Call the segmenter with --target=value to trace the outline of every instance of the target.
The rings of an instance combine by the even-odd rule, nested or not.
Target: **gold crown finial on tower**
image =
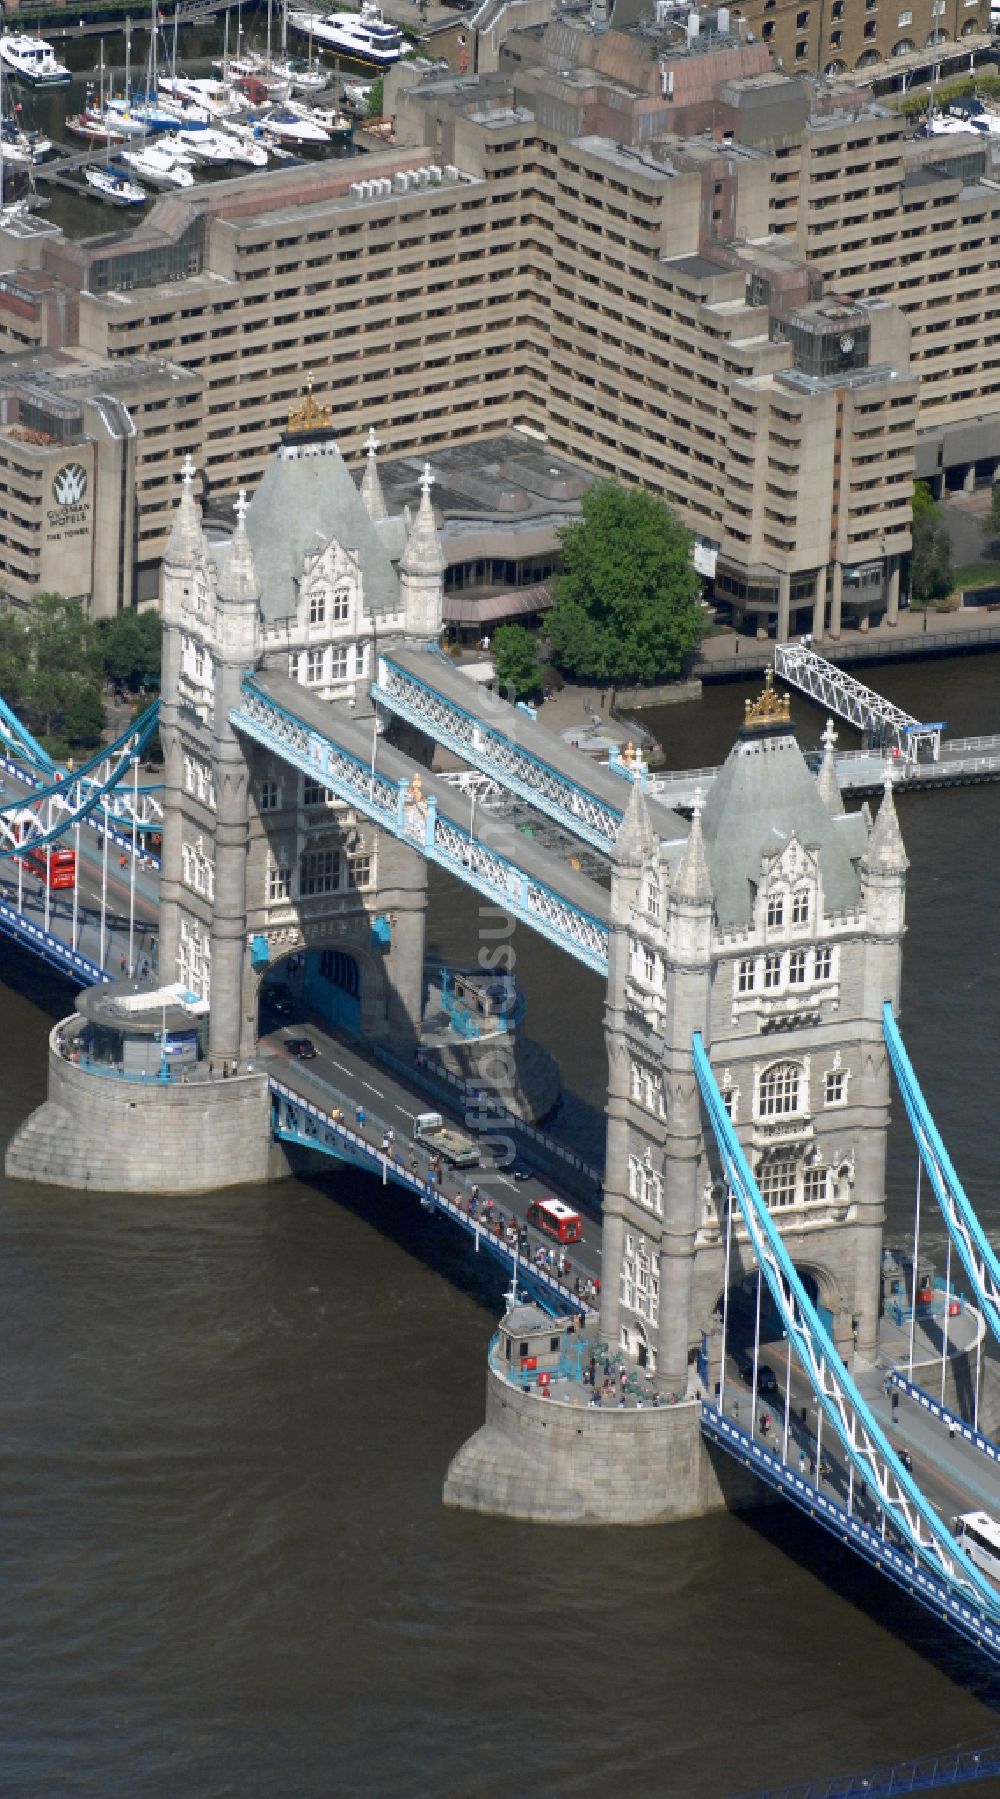
[[[764,690],[756,701],[746,700],[745,705],[745,715],[744,728],[762,728],[778,724],[790,724],[790,697],[788,693],[779,694],[774,691],[772,669],[767,667]]]
[[[331,430],[331,411],[329,406],[319,406],[313,398],[313,384],[311,373],[307,380],[307,389],[305,401],[299,409],[289,410],[287,425],[288,432],[294,434],[306,434]]]

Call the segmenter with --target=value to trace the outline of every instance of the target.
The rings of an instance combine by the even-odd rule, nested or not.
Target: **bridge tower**
[[[705,1140],[691,1060],[692,1032],[701,1032],[743,1146],[794,1259],[813,1285],[843,1353],[873,1354],[878,1320],[890,1074],[880,1026],[883,1000],[897,1004],[907,865],[890,789],[876,818],[845,812],[834,773],[831,730],[819,779],[811,774],[791,729],[788,699],[774,694],[769,677],[705,803],[698,798],[687,842],[658,842],[639,786],[634,786],[612,865],[612,921],[606,1018],[609,1076],[602,1308],[603,1333],[641,1362],[654,1362],[664,1385],[683,1392],[704,1331],[710,1331],[723,1283],[725,1193]],[[733,1279],[751,1266],[742,1225],[735,1227]]]
[[[285,681],[289,719],[295,719],[296,691],[371,723],[372,756],[377,755],[378,725],[368,693],[377,646],[434,640],[441,634],[443,566],[426,469],[413,519],[387,516],[371,436],[361,490],[340,456],[328,415],[309,396],[289,421],[276,456],[250,501],[240,494],[232,539],[211,541],[202,528],[189,464],[164,561],[161,729],[165,767],[160,969],[210,1001],[210,1052],[217,1061],[248,1056],[256,1040],[259,984],[264,970],[290,952],[305,952],[309,1007],[369,1038],[387,1037],[404,1050],[415,1037],[421,1015],[426,868],[417,853],[377,830],[280,756],[240,737],[230,722],[245,674],[272,670]]]

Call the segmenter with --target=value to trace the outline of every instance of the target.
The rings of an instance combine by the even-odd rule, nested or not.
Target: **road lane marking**
[[[384,1099],[385,1095],[383,1091],[376,1088],[369,1083],[362,1080],[361,1085],[366,1088],[369,1092],[373,1093],[379,1098]]]

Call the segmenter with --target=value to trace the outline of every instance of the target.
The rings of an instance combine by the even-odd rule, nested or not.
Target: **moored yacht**
[[[80,114],[67,117],[65,121],[65,128],[69,133],[93,143],[110,144],[119,144],[125,141],[126,134],[120,123],[109,124],[99,112],[87,109]]]
[[[42,38],[18,33],[0,35],[0,58],[6,70],[33,86],[53,86],[68,83],[71,78],[70,70],[57,60],[52,45]]]
[[[122,151],[122,159],[142,181],[147,181],[153,186],[165,188],[188,187],[194,185],[194,177],[186,159],[165,139],[143,145],[140,149]]]
[[[403,53],[403,37],[399,29],[385,20],[381,7],[372,0],[362,0],[361,13],[339,12],[319,14],[290,10],[288,17],[292,26],[314,38],[316,42],[344,57],[386,68],[399,60]]]
[[[144,204],[148,197],[144,189],[121,171],[109,166],[86,168],[85,178],[88,189],[97,198],[120,206],[134,206]]]
[[[272,138],[280,145],[301,148],[326,148],[330,142],[330,133],[316,121],[308,111],[287,106],[273,109],[262,116],[259,121],[260,132],[265,139]]]

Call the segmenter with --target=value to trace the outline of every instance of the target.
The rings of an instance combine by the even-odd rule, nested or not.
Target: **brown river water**
[[[637,1531],[555,1531],[446,1513],[439,1500],[448,1458],[483,1419],[485,1348],[501,1306],[501,1280],[400,1197],[353,1172],[179,1201],[156,1197],[154,1168],[145,1202],[5,1184],[0,1201],[0,1791],[14,1799],[69,1795],[320,1799],[343,1795],[551,1795],[558,1799],[725,1799],[748,1790],[1000,1736],[994,1713],[1000,1682],[876,1576],[788,1509]],[[911,863],[902,1028],[945,1138],[988,1229],[1000,1230],[993,1135],[998,1068],[996,882],[1000,789],[992,786],[904,798],[898,803]],[[566,1117],[583,1142],[603,1099],[604,1063],[599,982],[519,931],[517,974],[528,995],[528,1027],[560,1058],[568,1093]],[[44,1096],[47,1021],[68,1009],[69,988],[0,941],[1,1138]],[[962,735],[996,727],[997,658],[878,670],[883,692]],[[708,764],[725,754],[743,711],[744,689],[719,687],[699,702],[651,717],[672,765]],[[429,948],[475,951],[476,900],[437,879]],[[902,1122],[894,1127],[890,1223],[902,1237],[913,1197],[914,1155]],[[823,720],[796,702],[803,743],[815,743]]]

